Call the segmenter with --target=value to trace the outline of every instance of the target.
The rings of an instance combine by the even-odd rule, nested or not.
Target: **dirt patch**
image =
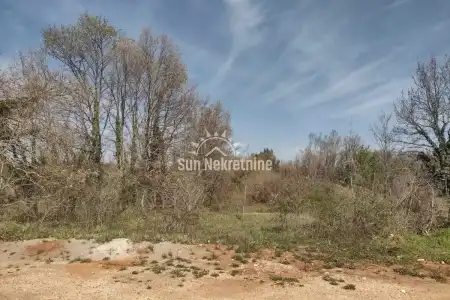
[[[145,255],[151,253],[151,250],[147,247],[139,247],[136,249],[136,253],[141,255]]]
[[[66,265],[66,268],[69,273],[73,275],[79,276],[83,278],[90,278],[95,274],[104,270],[118,270],[130,267],[137,266],[141,263],[140,258],[126,258],[128,259],[116,260],[111,260],[93,261],[81,263],[73,263]]]
[[[295,277],[300,276],[301,273],[299,269],[294,266],[290,265],[285,265],[270,261],[265,260],[261,260],[247,267],[247,271],[253,269],[255,273],[261,276],[264,274],[281,276],[286,277]]]
[[[374,265],[355,266],[351,268],[323,267],[323,262],[314,260],[290,253],[268,249],[255,253],[238,253],[230,247],[218,245],[184,245],[167,242],[154,244],[144,243],[133,244],[124,238],[100,245],[91,241],[73,240],[69,242],[32,240],[18,243],[0,243],[5,252],[0,252],[0,260],[6,268],[0,268],[2,283],[0,293],[11,299],[126,299],[141,300],[154,299],[213,300],[262,299],[287,299],[334,300],[383,299],[400,300],[404,299],[419,300],[425,299],[436,300],[447,300],[450,293],[450,285],[438,282],[439,274],[446,275],[447,265],[435,264],[423,262],[424,268],[437,268],[434,278],[423,278],[407,276],[393,270],[395,266],[385,267]],[[21,258],[23,249],[32,254],[47,254],[43,256]],[[20,272],[9,267],[13,262],[15,266],[21,263]],[[333,282],[325,280],[325,276],[336,278]],[[354,290],[344,289],[345,285],[353,286]],[[72,260],[66,258],[69,250]],[[58,260],[58,253],[65,258]],[[49,260],[43,260],[47,255]]]
[[[100,270],[99,266],[97,264],[87,263],[76,263],[74,264],[70,264],[66,266],[66,268],[69,274],[77,276],[86,279],[93,277],[96,272]]]
[[[25,247],[25,249],[29,255],[33,255],[46,254],[51,252],[55,252],[58,250],[60,251],[64,249],[64,242],[57,240],[53,241],[42,241],[33,245],[29,245]]]

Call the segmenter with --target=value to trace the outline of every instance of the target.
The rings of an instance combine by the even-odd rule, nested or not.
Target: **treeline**
[[[188,75],[177,48],[168,36],[155,36],[150,29],[144,29],[137,40],[122,35],[120,31],[103,18],[85,14],[80,16],[77,23],[69,26],[50,26],[42,31],[42,48],[20,56],[8,69],[2,70],[0,79],[1,111],[1,142],[2,184],[0,189],[8,202],[23,203],[20,218],[31,220],[44,218],[48,220],[63,219],[70,220],[81,219],[94,223],[102,222],[132,204],[139,202],[142,206],[167,205],[176,201],[173,193],[180,191],[171,184],[188,185],[191,179],[183,177],[183,182],[170,182],[170,163],[191,150],[191,144],[204,136],[205,131],[231,132],[229,115],[219,102],[208,102],[200,96],[194,87],[188,85]],[[202,190],[191,203],[203,201]]]

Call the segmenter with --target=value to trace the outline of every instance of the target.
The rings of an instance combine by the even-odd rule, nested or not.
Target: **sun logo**
[[[191,154],[198,156],[201,148],[204,144],[210,141],[215,140],[221,141],[228,145],[234,155],[238,155],[237,146],[238,148],[239,143],[233,143],[231,139],[227,135],[227,131],[225,130],[222,134],[218,134],[216,131],[214,134],[210,134],[207,129],[206,131],[205,129],[206,134],[206,138],[201,138],[199,142],[193,142],[191,143],[194,148],[194,150],[189,152]],[[212,153],[216,152],[220,153],[220,154],[225,157],[229,155],[228,154],[217,146],[214,146],[210,151],[205,154],[205,158],[211,155]]]

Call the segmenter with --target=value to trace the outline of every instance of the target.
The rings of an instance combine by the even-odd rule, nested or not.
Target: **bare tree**
[[[0,181],[1,191],[8,180],[9,188],[13,188],[17,193],[26,198],[35,193],[37,186],[35,181],[39,174],[38,166],[44,163],[45,144],[48,140],[45,128],[44,117],[48,102],[55,94],[55,74],[48,69],[44,53],[37,51],[25,55],[21,53],[18,60],[13,63],[7,71],[0,73],[0,130],[1,134],[0,167],[2,175]],[[32,208],[33,217],[38,217],[37,201],[32,201]]]
[[[385,194],[388,193],[389,185],[391,178],[390,162],[394,151],[394,136],[392,130],[391,124],[392,114],[382,112],[378,118],[378,122],[371,126],[371,130],[373,134],[375,141],[380,149],[381,153],[381,161],[383,169],[384,182],[383,187]]]
[[[111,118],[113,122],[113,129],[115,137],[115,154],[118,167],[122,169],[124,161],[124,129],[131,113],[131,121],[133,130],[132,134],[134,143],[136,143],[137,133],[137,116],[138,108],[137,103],[141,89],[142,71],[140,50],[134,40],[123,37],[118,40],[114,46],[112,53],[111,71],[108,78],[109,94],[111,102]],[[135,162],[136,158],[134,156],[133,161]],[[136,150],[133,150],[134,155]]]
[[[335,174],[337,163],[339,159],[339,155],[342,145],[342,139],[334,129],[329,135],[310,133],[309,136],[309,144],[299,158],[300,162],[308,177],[325,179],[324,178],[332,179]]]
[[[181,62],[178,50],[167,36],[153,36],[150,30],[146,29],[142,33],[139,42],[143,55],[144,75],[143,83],[144,107],[144,120],[143,128],[144,132],[143,149],[143,157],[146,162],[147,168],[153,170],[158,163],[160,167],[164,168],[164,156],[167,149],[166,136],[173,137],[167,130],[174,132],[179,128],[184,116],[189,110],[189,105],[186,105],[186,101],[191,103],[191,97],[186,97],[185,86],[187,82],[187,75],[185,67]]]
[[[450,161],[450,130],[449,126],[450,116],[450,58],[446,57],[442,65],[438,65],[435,57],[433,57],[426,63],[419,63],[414,78],[414,86],[409,89],[406,95],[402,94],[395,104],[395,113],[399,124],[394,128],[396,135],[396,140],[400,142],[411,150],[419,152],[418,158],[423,161],[433,177],[444,182],[443,191],[447,190],[448,185]]]
[[[228,144],[222,139],[209,139],[204,143],[198,143],[208,137],[206,133],[223,135],[225,132],[227,140],[231,138],[232,132],[230,121],[230,115],[220,102],[208,104],[201,107],[193,135],[194,141],[198,147],[195,159],[202,161],[204,158],[219,159],[222,153],[218,152],[209,153],[215,147],[219,148],[224,154],[229,155],[233,154]],[[229,195],[231,178],[230,173],[220,171],[206,170],[200,173],[204,183],[207,200],[206,204],[209,206],[214,205],[218,208],[222,206]]]
[[[79,110],[76,117],[82,122],[91,128],[84,128],[90,130],[90,134],[86,137],[89,147],[89,160],[98,165],[99,165],[102,158],[102,122],[105,123],[102,119],[102,103],[107,87],[106,81],[107,69],[111,60],[110,52],[117,35],[115,28],[108,23],[106,19],[102,19],[101,17],[91,16],[86,13],[81,16],[76,24],[58,28],[54,26],[48,28],[43,31],[44,44],[48,55],[64,64],[70,71],[70,75],[74,79],[75,87],[69,87],[72,91],[72,101],[77,102]]]

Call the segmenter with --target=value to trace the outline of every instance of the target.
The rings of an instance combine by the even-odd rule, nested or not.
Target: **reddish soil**
[[[53,241],[44,241],[31,245],[26,246],[26,248],[27,252],[31,255],[35,255],[44,254],[57,251],[58,250],[64,250],[64,242],[57,240]]]
[[[46,299],[87,299],[98,300],[102,299],[139,300],[185,299],[208,300],[266,299],[347,300],[372,299],[389,300],[450,300],[450,284],[438,282],[438,278],[405,276],[393,271],[397,266],[385,267],[374,265],[357,266],[351,269],[340,268],[322,269],[323,261],[303,261],[289,253],[276,253],[272,250],[266,250],[250,255],[236,253],[226,247],[217,245],[185,245],[166,243],[156,244],[152,247],[140,245],[131,245],[131,250],[125,248],[125,241],[113,243],[117,248],[109,251],[109,246],[99,245],[89,241],[63,241],[0,243],[0,300],[7,299],[29,300]],[[450,266],[424,262],[420,271],[439,274],[444,277],[450,274]],[[325,279],[324,274],[338,279],[333,285]],[[347,284],[355,284],[355,290],[347,290],[343,288]],[[89,261],[90,254],[106,259]],[[205,270],[205,274],[197,278],[195,270],[199,271]],[[125,259],[114,259],[117,252],[119,256],[128,255]],[[280,283],[275,278],[291,279]],[[77,264],[68,262],[78,260]],[[154,269],[162,268],[160,273]]]

